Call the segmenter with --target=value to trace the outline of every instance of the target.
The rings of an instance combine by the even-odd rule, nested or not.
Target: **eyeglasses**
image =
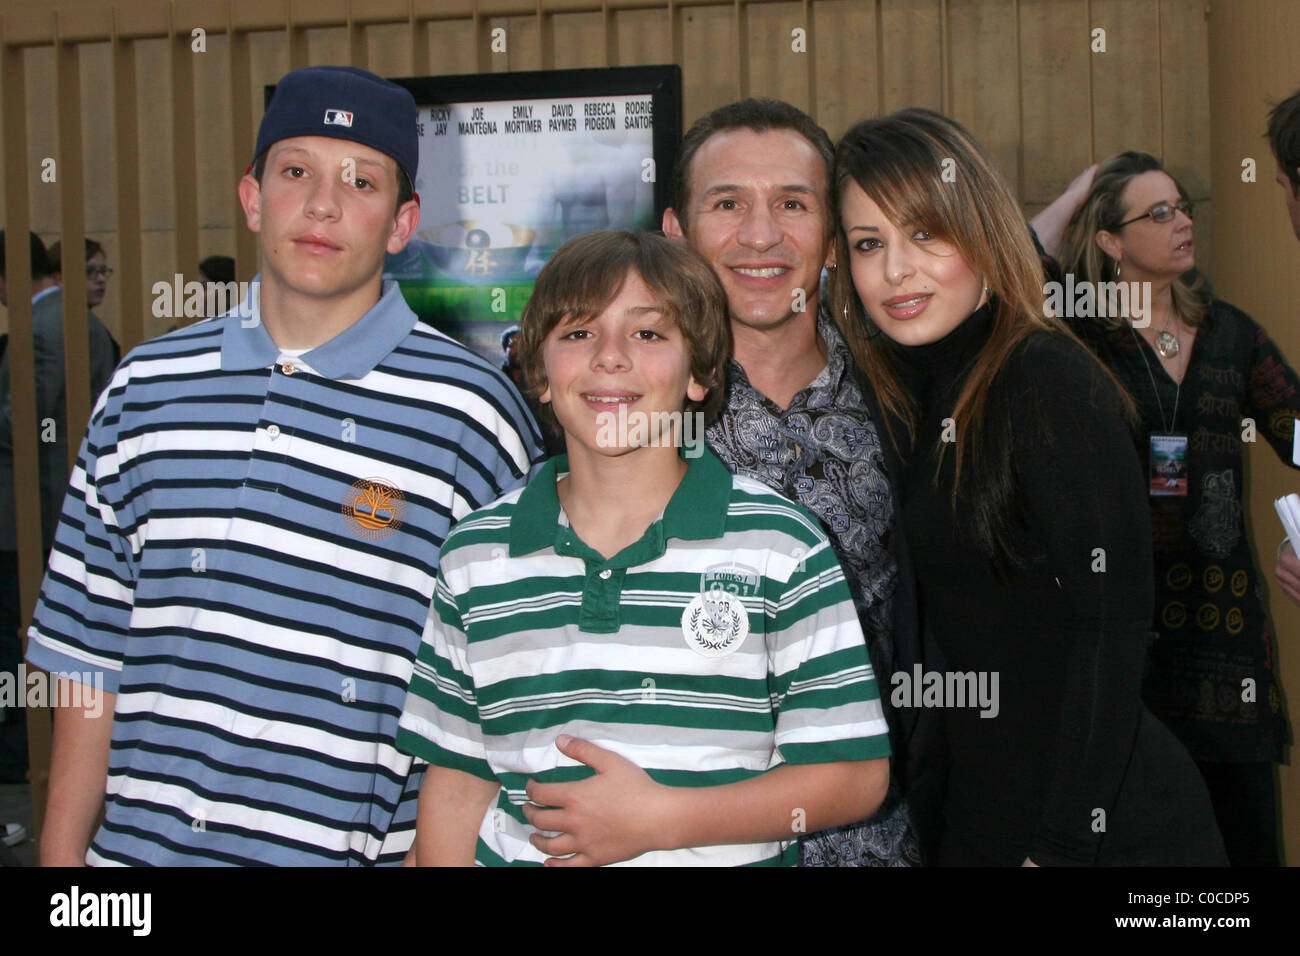
[[[87,279],[93,279],[99,277],[108,278],[112,276],[114,269],[107,267],[87,267],[86,272]]]
[[[1181,211],[1190,219],[1194,219],[1194,207],[1191,200],[1181,200],[1172,205],[1165,202],[1155,204],[1145,212],[1122,223],[1115,227],[1117,229],[1142,219],[1149,217],[1156,223],[1166,223],[1173,219],[1176,211]]]

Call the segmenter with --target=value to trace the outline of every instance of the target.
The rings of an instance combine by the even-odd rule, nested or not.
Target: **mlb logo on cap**
[[[253,157],[265,156],[270,147],[281,140],[297,137],[323,136],[357,142],[390,156],[413,184],[416,177],[419,153],[417,128],[418,114],[414,98],[406,89],[369,72],[350,67],[318,66],[298,69],[286,74],[277,85],[261,122]]]

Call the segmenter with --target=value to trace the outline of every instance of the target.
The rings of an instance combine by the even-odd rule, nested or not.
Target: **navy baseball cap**
[[[314,66],[291,71],[280,80],[260,125],[254,155],[255,159],[280,140],[301,136],[324,136],[358,142],[392,157],[414,185],[418,162],[417,107],[411,93],[404,88],[367,71],[352,67],[332,66]]]

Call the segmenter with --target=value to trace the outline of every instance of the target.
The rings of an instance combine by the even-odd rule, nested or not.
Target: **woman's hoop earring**
[[[1115,260],[1115,280],[1118,281],[1121,275],[1121,266],[1122,264],[1120,260]]]
[[[880,334],[880,328],[872,321],[864,308],[862,325],[868,340],[873,339]],[[844,325],[847,329],[850,324],[850,320],[848,303],[846,301],[843,307],[843,315]]]

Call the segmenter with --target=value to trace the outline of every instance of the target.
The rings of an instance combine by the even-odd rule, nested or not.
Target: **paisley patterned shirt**
[[[861,394],[849,351],[831,319],[822,312],[816,328],[828,351],[827,367],[783,409],[752,386],[739,363],[730,363],[725,407],[706,433],[707,444],[732,471],[754,478],[803,505],[820,519],[844,570],[865,635],[887,719],[895,727],[888,699],[889,676],[894,672],[892,601],[899,573],[890,546],[895,504],[887,477],[880,439]],[[919,852],[908,821],[907,812],[891,777],[890,791],[877,815],[864,824],[816,833],[803,840],[803,865],[909,866],[919,864]]]

